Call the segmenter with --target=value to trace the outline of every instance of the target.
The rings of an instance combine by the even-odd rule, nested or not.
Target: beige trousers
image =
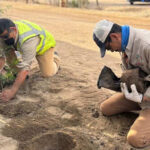
[[[55,49],[53,48],[52,48],[48,50],[42,55],[37,55],[36,58],[38,62],[42,75],[42,76],[47,77],[52,76],[56,74],[59,68],[60,62],[60,58],[56,55],[54,53]]]
[[[124,112],[139,110],[141,110],[138,118],[135,121],[131,127],[128,133],[127,138],[128,143],[135,147],[140,148],[142,148],[150,145],[150,109],[146,109],[142,110],[138,104],[139,103],[136,103],[126,99],[122,93],[118,93],[109,98],[107,100],[100,104],[100,110],[101,110],[103,114],[108,116],[113,115]]]

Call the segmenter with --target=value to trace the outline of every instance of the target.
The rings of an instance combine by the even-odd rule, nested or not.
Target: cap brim
[[[104,44],[102,44],[102,46],[100,48],[101,57],[104,57],[105,55],[106,49]]]
[[[100,41],[96,36],[97,35],[93,34],[93,39],[97,45],[100,49],[101,57],[104,57],[105,55],[106,50],[105,45],[105,44]]]

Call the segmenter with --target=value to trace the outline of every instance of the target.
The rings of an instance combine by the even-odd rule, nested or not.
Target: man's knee
[[[53,66],[53,67],[48,70],[42,72],[42,76],[46,78],[53,76],[58,72],[59,68],[59,66],[57,66],[57,65],[54,61]]]
[[[105,100],[104,102],[100,104],[100,110],[103,114],[104,115],[109,116],[113,114],[111,113],[109,108],[108,107],[105,103]]]
[[[150,141],[146,141],[146,138],[148,138],[143,136],[145,135],[140,135],[142,134],[137,132],[139,131],[132,130],[130,131],[129,132],[127,136],[127,139],[128,143],[134,147],[138,148],[142,148],[147,146],[150,145]]]

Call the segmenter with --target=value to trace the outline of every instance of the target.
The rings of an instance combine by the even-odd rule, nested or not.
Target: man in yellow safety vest
[[[8,101],[13,98],[16,94],[20,87],[24,82],[29,73],[29,71],[31,67],[32,61],[34,60],[35,56],[37,60],[41,71],[43,76],[46,77],[52,76],[56,74],[59,68],[60,62],[60,58],[56,55],[54,46],[55,47],[56,43],[54,37],[49,32],[38,25],[34,23],[25,20],[15,21],[5,18],[1,18],[0,21],[0,69],[1,71],[6,61],[9,66],[16,69],[14,69],[17,73],[16,79],[10,89],[4,89],[0,95],[0,99],[4,101]]]

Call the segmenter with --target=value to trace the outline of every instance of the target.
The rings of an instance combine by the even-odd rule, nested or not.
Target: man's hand
[[[135,84],[132,84],[131,87],[131,93],[129,93],[126,83],[121,83],[121,89],[127,99],[135,102],[140,103],[142,102],[143,96],[140,92],[139,94],[136,88]]]
[[[3,91],[2,92],[0,95],[0,100],[4,101],[5,102],[9,101],[10,99],[14,98],[15,94],[16,94],[13,90],[9,89],[7,89]]]
[[[30,71],[24,70],[20,71],[17,75],[17,77],[11,88],[12,89],[9,89],[3,90],[1,94],[0,95],[0,100],[3,100],[5,102],[10,100],[10,99],[14,98],[21,85],[22,85],[26,78],[29,72]]]

